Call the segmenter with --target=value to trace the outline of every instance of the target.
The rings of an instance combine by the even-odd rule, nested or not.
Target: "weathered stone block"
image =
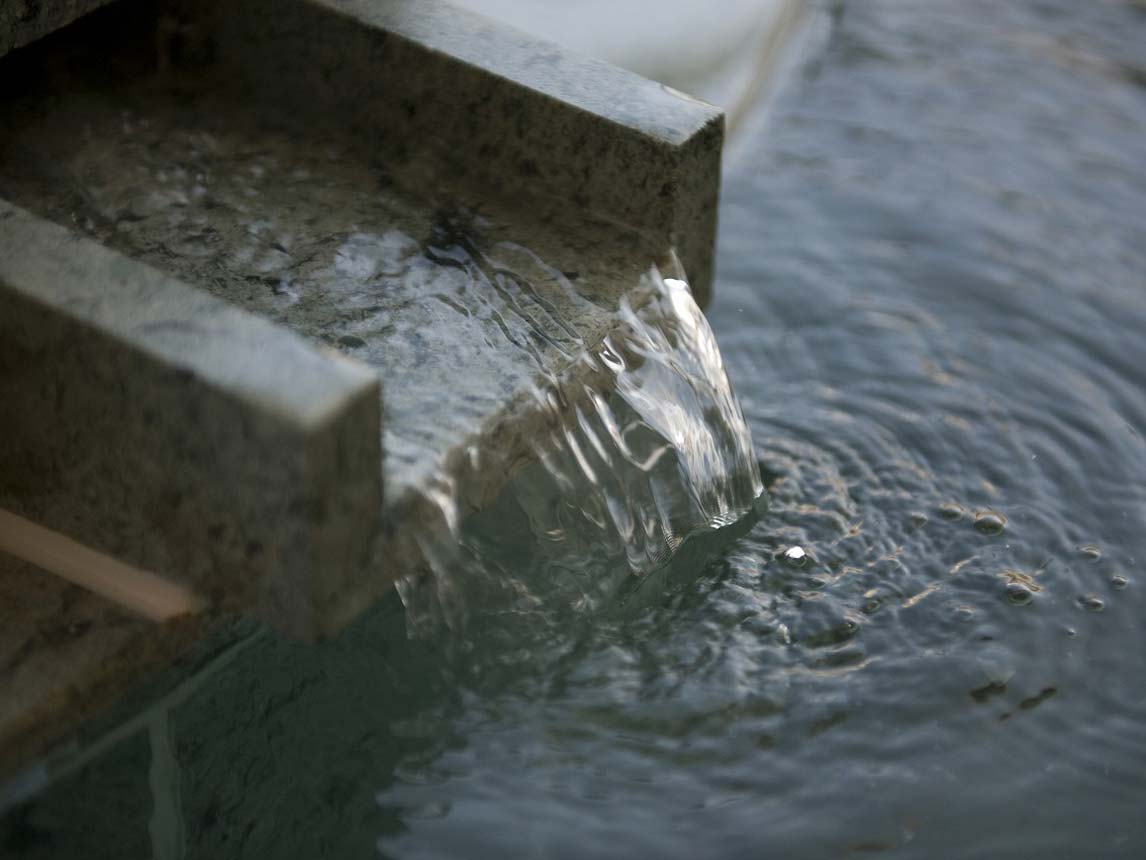
[[[321,352],[295,335],[12,206],[0,203],[0,424],[0,506],[139,567],[190,587],[221,608],[259,607],[278,627],[306,637],[336,626],[355,599],[355,579],[380,524],[381,488],[379,383],[376,374],[348,360]]]

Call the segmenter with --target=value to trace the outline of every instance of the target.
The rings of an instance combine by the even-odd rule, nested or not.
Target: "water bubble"
[[[783,558],[786,564],[797,569],[805,567],[809,561],[809,556],[802,547],[797,545],[789,548],[783,553]]]
[[[938,513],[941,518],[948,521],[956,521],[962,518],[966,514],[966,509],[960,504],[953,502],[944,502],[938,508]]]
[[[1103,610],[1105,605],[1103,600],[1099,596],[1092,594],[1087,595],[1083,595],[1078,598],[1077,602],[1080,607],[1093,612],[1099,612]]]
[[[913,512],[910,516],[910,522],[913,528],[918,529],[924,527],[929,521],[927,516],[921,512]]]
[[[979,533],[990,536],[994,536],[1002,533],[1006,525],[1006,518],[1001,514],[995,511],[988,510],[977,513],[975,518],[974,527]]]
[[[964,623],[972,621],[975,615],[975,608],[968,606],[958,606],[955,610],[956,619]]]
[[[1026,584],[1019,582],[1008,582],[1005,588],[1005,593],[1008,601],[1014,605],[1026,605],[1032,602],[1034,596],[1032,591]]]
[[[1111,576],[1110,582],[1113,587],[1120,590],[1126,588],[1130,581],[1124,576],[1119,574],[1115,574]]]
[[[1018,570],[1008,569],[1001,572],[1002,577],[1006,580],[1005,595],[1012,604],[1019,605],[1025,605],[1030,603],[1034,594],[1042,590],[1042,587],[1032,575]]]
[[[1102,552],[1100,547],[1094,544],[1088,544],[1078,547],[1079,552],[1087,559],[1091,561],[1096,561],[1100,559],[1102,555]]]

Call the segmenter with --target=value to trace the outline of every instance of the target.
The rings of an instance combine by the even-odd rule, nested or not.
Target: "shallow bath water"
[[[317,651],[259,636],[213,673],[203,690],[167,714],[183,836],[171,857],[681,856],[1140,857],[1146,850],[1146,575],[1146,338],[1146,163],[1145,14],[1131,2],[855,0],[832,5],[829,39],[776,107],[766,135],[744,145],[725,186],[717,300],[709,314],[750,425],[772,506],[745,534],[716,553],[704,546],[593,617],[544,619],[505,638],[495,617],[462,638],[409,639],[399,605],[391,602]],[[125,741],[120,750],[5,822],[0,844],[16,856],[60,856],[69,818],[98,792],[106,798],[87,826],[93,856],[148,856],[152,807],[170,813],[171,774],[118,811],[108,793],[147,769],[148,751]]]

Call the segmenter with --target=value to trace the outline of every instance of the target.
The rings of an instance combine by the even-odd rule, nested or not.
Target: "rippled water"
[[[197,693],[156,717],[171,752],[145,785],[149,746],[133,740],[6,822],[2,838],[29,856],[140,855],[207,857],[682,856],[1139,857],[1146,853],[1146,441],[1146,86],[1146,13],[1129,1],[848,0],[830,5],[827,39],[773,111],[767,132],[741,144],[725,188],[717,295],[710,317],[751,429],[771,507],[737,539],[697,543],[592,614],[518,619],[493,613],[463,636],[410,637],[395,600],[317,651],[260,636],[210,667]],[[69,823],[82,808],[94,808],[79,836]]]

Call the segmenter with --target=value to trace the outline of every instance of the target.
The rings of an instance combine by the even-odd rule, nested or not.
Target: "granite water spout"
[[[474,606],[596,606],[627,579],[662,567],[689,537],[728,525],[752,510],[762,491],[750,438],[699,305],[710,296],[722,133],[721,112],[697,100],[438,2],[122,0],[44,36],[96,2],[21,21],[3,33],[4,135],[0,140],[0,400],[17,406],[0,416],[0,549],[12,553],[0,582],[26,617],[2,650],[35,658],[13,664],[10,704],[0,708],[0,770],[44,752],[87,716],[195,642],[226,635],[247,614],[302,639],[332,636],[398,583],[413,623],[463,624]],[[71,586],[36,569],[37,565],[110,598],[73,600]],[[74,641],[39,634],[62,622],[83,633]],[[77,706],[59,708],[58,690],[71,689]]]

